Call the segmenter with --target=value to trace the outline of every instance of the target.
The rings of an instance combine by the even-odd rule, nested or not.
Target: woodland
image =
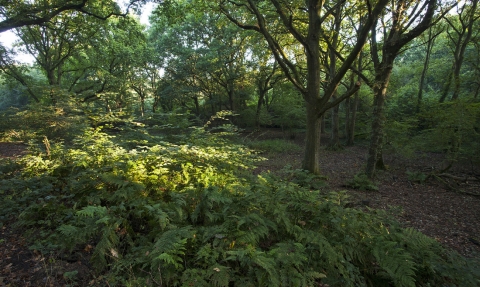
[[[111,0],[0,0],[0,34],[13,31],[19,39],[12,47],[0,46],[0,286],[439,286],[480,286],[480,11],[477,0],[455,1],[441,0],[131,0],[124,3]],[[146,2],[156,3],[147,26],[140,23],[139,16]],[[27,63],[17,61],[20,53],[31,55],[35,62]]]

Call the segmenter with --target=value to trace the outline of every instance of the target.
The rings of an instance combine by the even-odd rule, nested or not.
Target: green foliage
[[[282,153],[297,152],[301,150],[299,146],[294,143],[290,141],[279,139],[269,139],[265,140],[258,140],[252,141],[247,144],[250,148],[264,152],[269,154]]]
[[[17,108],[21,108],[25,106],[28,102],[28,98],[26,95],[25,88],[11,80],[7,79],[0,78],[0,111],[13,107]]]
[[[282,128],[282,130],[288,131],[292,131],[298,129],[305,128],[306,122],[305,115],[306,113],[304,103],[302,98],[297,94],[298,92],[293,88],[291,84],[283,84],[279,85],[278,89],[274,89],[275,97],[272,101],[272,103],[269,108],[269,110],[273,116],[272,121],[274,125]]]
[[[76,280],[75,280],[78,273],[78,271],[74,270],[76,271],[65,272],[63,275],[64,279],[70,284],[66,286],[76,286]]]
[[[290,165],[286,165],[279,173],[279,175],[283,180],[291,182],[299,185],[299,186],[311,189],[319,190],[327,186],[326,181],[327,178],[323,176],[310,173],[306,170],[298,169],[293,169]]]
[[[249,127],[255,127],[256,123],[255,121],[256,111],[256,106],[250,106],[240,112],[239,119],[239,125]],[[261,109],[259,116],[259,125],[263,127],[264,126],[272,126],[273,124],[273,116],[265,109]]]
[[[413,140],[426,151],[446,152],[450,160],[457,160],[461,158],[467,158],[476,161],[480,160],[478,152],[480,148],[480,134],[478,131],[480,127],[480,103],[470,103],[463,101],[456,101],[440,104],[434,104],[424,111],[422,115],[422,119],[423,131]]]
[[[344,207],[345,193],[318,191],[322,179],[303,171],[285,169],[281,177],[270,174],[253,177],[250,170],[256,159],[245,147],[228,142],[218,133],[211,134],[197,128],[179,144],[164,141],[128,149],[124,148],[119,137],[106,134],[99,129],[89,129],[74,141],[74,146],[69,148],[53,143],[50,156],[41,153],[25,156],[19,163],[5,166],[0,184],[3,200],[0,207],[0,214],[5,220],[17,215],[17,224],[32,234],[32,248],[45,252],[56,250],[68,252],[92,246],[91,263],[111,286],[148,286],[156,282],[169,286],[309,286],[321,284],[332,286],[441,286],[445,284],[460,286],[476,286],[480,275],[471,262],[448,253],[435,241],[412,229],[403,229],[383,212],[372,210],[368,212]],[[67,279],[73,281],[76,274],[70,272]]]
[[[384,145],[385,149],[409,158],[413,157],[415,153],[417,147],[412,144],[412,137],[416,134],[416,130],[418,126],[418,120],[416,117],[412,117],[408,118],[405,117],[401,120],[392,120],[387,122],[385,129],[385,133],[386,135],[385,140],[386,144]]]
[[[57,103],[54,107],[42,104],[30,104],[28,109],[24,109],[10,108],[0,113],[0,129],[2,132],[0,135],[5,141],[20,141],[27,142],[33,139],[42,139],[46,136],[49,139],[71,141],[85,126],[86,121],[82,111],[80,111],[76,102],[70,100],[66,100]]]
[[[353,179],[350,180],[345,183],[345,186],[350,188],[368,191],[377,191],[378,187],[374,184],[374,182],[369,179],[365,174],[356,174]]]
[[[416,171],[410,172],[412,171],[407,171],[406,173],[408,177],[408,180],[414,182],[421,183],[421,184],[425,183],[425,182],[428,177],[425,173]]]

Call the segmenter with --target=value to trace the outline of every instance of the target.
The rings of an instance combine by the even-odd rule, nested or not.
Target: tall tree
[[[419,85],[417,97],[417,105],[416,109],[417,113],[419,112],[422,104],[424,87],[427,73],[431,56],[432,55],[432,51],[435,41],[435,40],[442,31],[442,30],[438,31],[434,31],[434,27],[430,27],[428,33],[427,40],[426,38],[425,57],[424,63],[421,74]]]
[[[452,81],[454,85],[453,91],[451,99],[455,101],[458,97],[460,92],[460,73],[464,60],[464,56],[467,45],[471,43],[472,36],[474,32],[473,26],[480,17],[480,15],[477,10],[478,0],[473,0],[469,1],[465,1],[462,6],[458,9],[456,15],[449,15],[444,17],[445,21],[448,23],[447,34],[452,46],[453,58],[452,69],[448,77],[439,101],[444,102],[450,92]]]
[[[375,174],[376,168],[383,165],[382,148],[386,118],[385,113],[385,104],[388,86],[395,60],[404,47],[414,39],[419,36],[432,25],[437,7],[437,0],[417,1],[413,2],[406,0],[400,0],[392,2],[389,10],[392,14],[386,14],[381,18],[382,22],[383,33],[382,37],[377,37],[377,27],[373,25],[371,36],[371,55],[374,66],[375,76],[373,87],[374,97],[374,111],[371,136],[366,168],[366,173],[369,178],[374,178]],[[384,39],[382,43],[378,43],[378,39]]]
[[[336,53],[339,49],[340,36],[340,32],[342,20],[343,15],[342,14],[343,7],[339,4],[332,13],[333,15],[333,19],[331,29],[330,29],[333,33],[329,40],[330,44],[327,50],[329,62],[328,67],[328,81],[334,79],[336,73],[337,67],[337,55]],[[331,135],[330,148],[335,149],[339,148],[340,144],[339,133],[339,104],[338,104],[332,108],[332,120]],[[335,91],[332,95],[332,100],[334,103],[337,99],[338,93],[335,89]],[[354,88],[355,86],[350,87]]]
[[[219,1],[221,11],[234,23],[241,28],[258,32],[263,36],[276,61],[288,79],[298,90],[305,101],[307,113],[306,118],[307,127],[304,159],[303,164],[304,169],[316,174],[320,173],[319,159],[320,155],[320,121],[325,112],[356,92],[360,87],[360,82],[340,96],[334,101],[330,101],[342,80],[352,65],[362,49],[370,30],[388,2],[388,0],[380,0],[375,3],[368,1],[363,5],[359,5],[357,9],[364,9],[368,15],[362,25],[362,29],[355,40],[341,65],[328,83],[322,86],[321,64],[320,57],[322,52],[321,45],[322,35],[328,27],[325,22],[336,10],[337,6],[346,5],[347,1],[329,2],[327,6],[325,1],[316,0],[298,1],[280,1],[276,0],[264,1],[244,0],[240,1],[226,0]],[[288,50],[290,46],[284,45],[286,36],[294,40],[297,45],[303,48],[302,56],[307,66],[302,65],[296,60],[297,55]]]

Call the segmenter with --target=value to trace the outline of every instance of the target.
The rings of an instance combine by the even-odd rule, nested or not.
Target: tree
[[[453,47],[452,46],[453,58],[452,68],[439,101],[444,102],[449,93],[452,81],[454,84],[453,93],[451,99],[455,101],[458,97],[460,92],[460,73],[464,60],[464,56],[467,46],[471,41],[474,29],[473,28],[475,22],[479,19],[480,15],[477,10],[478,0],[473,0],[469,1],[466,1],[458,10],[456,15],[443,17],[448,24],[447,34]]]
[[[200,102],[204,103],[204,107],[209,106],[211,115],[223,109],[235,111],[245,108],[245,103],[251,84],[247,80],[248,68],[250,61],[247,56],[249,49],[249,33],[239,29],[217,15],[205,11],[189,9],[192,3],[176,3],[174,11],[166,11],[164,7],[160,7],[163,13],[156,13],[150,33],[151,37],[155,43],[158,55],[162,59],[165,72],[165,79],[162,94],[164,100],[172,101],[185,108],[194,110],[196,114],[200,115]],[[179,16],[177,11],[183,11]]]
[[[87,20],[81,15],[76,14],[73,12],[67,12],[53,18],[46,24],[39,26],[26,26],[18,30],[17,34],[21,40],[25,50],[35,58],[37,64],[45,74],[50,89],[59,88],[61,87],[63,77],[68,73],[73,72],[67,66],[72,57],[78,57],[79,52],[86,49],[88,44],[88,39],[92,38],[97,32],[96,23]],[[56,101],[54,93],[50,92],[52,102]],[[78,65],[77,67],[72,68],[72,70],[78,70]],[[37,93],[37,97],[42,96]]]
[[[302,168],[316,174],[320,173],[319,161],[320,151],[320,121],[325,112],[356,92],[360,87],[360,82],[340,96],[334,101],[330,101],[342,80],[352,65],[362,49],[371,28],[374,24],[376,19],[382,12],[388,1],[381,0],[373,4],[367,1],[364,5],[356,6],[356,3],[349,3],[345,1],[331,2],[327,3],[319,0],[297,1],[283,1],[273,0],[260,2],[251,0],[236,1],[226,0],[219,1],[221,11],[234,23],[243,29],[256,31],[262,35],[279,66],[289,80],[298,90],[305,101],[307,113],[307,119],[305,151]],[[320,56],[322,52],[320,48],[322,37],[328,27],[325,22],[336,11],[336,7],[348,4],[365,10],[368,15],[365,19],[361,30],[336,73],[325,85],[321,85],[322,80]],[[306,62],[306,67],[296,60],[296,54],[289,52],[289,45],[285,45],[285,38],[303,49],[302,59]]]
[[[143,27],[137,20],[130,17],[112,19],[97,27],[99,31],[98,36],[89,40],[89,48],[83,52],[88,64],[88,68],[83,75],[77,82],[76,87],[73,91],[85,102],[100,101],[108,111],[115,110],[122,110],[133,103],[132,90],[133,86],[138,87],[145,86],[139,81],[147,81],[148,79],[136,73],[145,69],[150,68],[145,66],[151,51],[147,43],[147,38]],[[142,98],[140,98],[140,105],[142,105]]]
[[[435,40],[442,31],[442,30],[438,31],[434,31],[432,27],[430,27],[428,33],[427,40],[426,38],[426,43],[425,58],[423,68],[421,73],[418,91],[417,98],[417,109],[416,107],[417,114],[420,110],[421,106],[423,97],[423,93],[425,84],[426,77],[429,65],[431,54],[432,56],[432,51],[435,41]]]
[[[39,25],[47,22],[59,15],[65,12],[75,11],[81,13],[100,19],[104,20],[112,16],[126,16],[130,8],[146,2],[146,0],[131,0],[127,8],[127,12],[122,12],[114,0],[58,0],[50,1],[0,0],[0,33],[13,29],[26,26]]]
[[[334,33],[329,40],[330,44],[328,48],[328,57],[326,57],[328,64],[328,75],[327,80],[330,81],[334,79],[336,73],[337,65],[337,56],[336,52],[339,50],[340,32],[343,15],[343,7],[339,4],[332,13],[333,15],[333,19],[330,30]],[[340,144],[339,137],[339,104],[338,104],[332,108],[332,120],[331,135],[330,148],[335,150],[339,148]],[[332,95],[332,101],[336,102],[338,93],[336,89]],[[354,88],[354,86],[350,88]]]
[[[411,41],[420,35],[432,25],[437,7],[437,0],[428,0],[420,2],[412,2],[404,0],[399,1],[394,2],[390,8],[391,14],[388,18],[386,14],[382,19],[383,35],[384,42],[380,44],[377,40],[377,27],[373,25],[371,37],[371,55],[374,66],[375,74],[375,78],[372,86],[374,94],[374,112],[372,124],[372,130],[366,169],[366,174],[369,178],[373,178],[377,167],[383,166],[382,149],[385,123],[386,119],[385,110],[385,105],[387,90],[395,59],[406,45]]]
[[[284,76],[279,73],[278,64],[272,60],[269,54],[265,53],[265,50],[255,45],[253,48],[254,54],[253,52],[254,62],[258,64],[254,73],[255,81],[258,97],[257,103],[255,111],[255,127],[258,128],[260,127],[260,118],[262,109],[267,103],[267,96],[268,92],[272,90],[276,84],[284,80]]]

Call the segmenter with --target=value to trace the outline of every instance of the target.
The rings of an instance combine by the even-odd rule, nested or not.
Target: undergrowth
[[[0,173],[1,217],[5,221],[14,219],[17,226],[30,234],[32,248],[42,252],[83,252],[89,255],[91,265],[109,286],[317,286],[324,284],[331,286],[478,286],[480,273],[476,264],[444,249],[434,240],[411,228],[405,229],[383,212],[375,210],[364,211],[345,207],[345,192],[319,192],[320,179],[301,171],[286,170],[283,177],[269,174],[254,177],[250,171],[258,158],[244,147],[224,140],[221,134],[209,134],[200,128],[192,128],[192,132],[179,143],[163,142],[149,143],[129,149],[124,147],[121,138],[106,134],[99,129],[89,129],[68,148],[59,143],[52,143],[48,155],[41,149],[34,150],[17,162],[4,163]]]
[[[267,140],[258,140],[249,142],[248,145],[250,148],[254,149],[270,154],[280,153],[297,152],[301,150],[299,146],[292,142],[286,140],[276,139],[269,139]]]
[[[357,189],[365,191],[378,191],[378,188],[373,181],[368,178],[367,175],[363,174],[356,174],[353,179],[348,180],[345,184],[345,186],[350,188]]]

